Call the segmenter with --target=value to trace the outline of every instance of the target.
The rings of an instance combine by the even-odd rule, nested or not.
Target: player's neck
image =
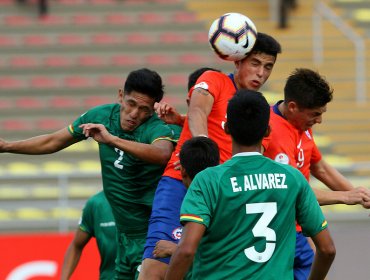
[[[286,118],[287,120],[286,114],[287,116],[287,108],[285,104],[285,102],[281,102],[278,106],[278,109],[281,114],[285,120]]]

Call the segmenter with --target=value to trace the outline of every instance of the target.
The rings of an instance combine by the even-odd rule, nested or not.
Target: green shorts
[[[146,233],[142,233],[133,235],[133,234],[128,235],[122,232],[118,234],[118,243],[116,263],[115,271],[116,271],[115,279],[122,280],[133,280],[138,278],[139,272],[139,266],[141,265],[145,242],[146,240]]]

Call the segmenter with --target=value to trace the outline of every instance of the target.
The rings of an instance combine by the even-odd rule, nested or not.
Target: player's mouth
[[[254,89],[259,89],[261,85],[262,84],[258,81],[256,80],[252,80],[254,81],[251,81],[251,84]]]

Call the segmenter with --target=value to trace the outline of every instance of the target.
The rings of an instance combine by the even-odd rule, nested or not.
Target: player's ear
[[[186,188],[188,188],[191,182],[191,180],[186,171],[185,168],[184,168],[181,166],[180,165],[180,169],[182,177],[182,181]]]
[[[289,101],[287,105],[288,111],[292,113],[296,112],[299,108],[296,102],[292,101]]]
[[[228,127],[228,123],[226,121],[224,125],[224,130],[226,134],[230,135],[230,132]]]
[[[122,88],[119,88],[118,93],[118,102],[121,104],[123,101],[124,92]]]

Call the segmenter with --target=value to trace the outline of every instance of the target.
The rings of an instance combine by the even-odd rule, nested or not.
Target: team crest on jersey
[[[275,160],[277,162],[284,164],[289,164],[289,158],[286,154],[282,153],[280,153],[276,155]]]
[[[201,88],[205,90],[208,90],[209,87],[207,83],[205,82],[201,82],[197,84],[194,86],[194,89],[199,88]]]
[[[305,133],[310,140],[312,140],[312,137],[308,129],[307,131],[306,129]]]
[[[182,227],[179,227],[175,228],[172,232],[172,238],[176,240],[180,240],[182,233],[183,228]]]

